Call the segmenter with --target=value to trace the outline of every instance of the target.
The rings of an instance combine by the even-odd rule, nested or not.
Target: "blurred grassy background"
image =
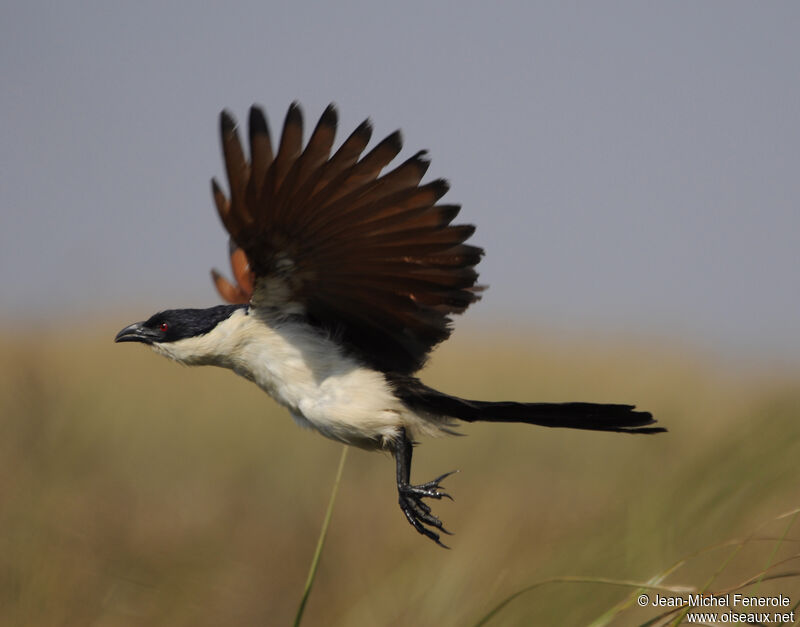
[[[446,552],[414,533],[396,505],[393,460],[387,455],[350,451],[320,572],[306,612],[307,625],[469,625],[504,597],[535,581],[565,575],[647,580],[698,549],[748,534],[767,522],[758,536],[780,537],[787,521],[768,522],[800,504],[800,375],[797,371],[767,373],[735,367],[672,346],[590,339],[548,340],[530,331],[523,337],[458,334],[437,352],[422,378],[444,391],[474,398],[561,401],[633,402],[653,412],[670,433],[651,437],[541,429],[522,425],[466,425],[464,437],[427,440],[417,449],[412,478],[419,483],[456,467],[462,471],[445,482],[456,502],[435,503],[434,510],[455,533]],[[183,369],[138,346],[114,345],[111,340],[121,323],[0,336],[0,622],[4,625],[286,625],[296,610],[337,465],[341,446],[295,426],[289,416],[254,386],[221,369]],[[585,625],[631,593],[623,588],[583,584],[552,584],[511,602],[493,625]],[[718,579],[721,586],[736,584],[765,567],[775,542],[754,542],[739,553]],[[720,549],[691,560],[666,583],[701,586],[726,558],[730,549]],[[762,584],[760,592],[782,593],[800,601],[797,579]],[[638,624],[655,613],[632,608],[618,617],[614,625]],[[797,552],[797,543],[785,542],[776,560]]]

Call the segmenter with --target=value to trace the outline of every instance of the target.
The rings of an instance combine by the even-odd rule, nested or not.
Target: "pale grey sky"
[[[0,288],[0,320],[3,324],[131,310],[125,324],[159,307],[212,305],[218,302],[207,275],[210,265],[226,268],[226,240],[210,200],[208,179],[222,174],[216,116],[226,106],[242,121],[252,101],[263,103],[275,130],[291,100],[300,100],[310,126],[330,100],[339,104],[341,137],[365,117],[373,118],[377,137],[402,127],[408,155],[423,147],[431,151],[430,177],[448,177],[453,187],[445,200],[463,203],[462,219],[479,225],[475,240],[487,250],[480,277],[491,289],[465,317],[473,322],[512,321],[539,327],[653,334],[741,355],[800,357],[800,3],[723,1],[698,3],[584,2],[261,2],[136,2],[123,8],[107,2],[4,2],[0,11]]]

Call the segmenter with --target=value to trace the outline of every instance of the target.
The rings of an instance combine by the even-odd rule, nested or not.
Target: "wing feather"
[[[212,279],[219,293],[223,299],[229,303],[237,303],[242,302],[241,298],[244,298],[244,294],[238,287],[233,285],[218,272],[214,269],[211,270]],[[250,298],[246,298],[243,302],[247,302]]]
[[[249,212],[249,208],[245,200],[246,187],[250,176],[250,166],[245,158],[234,120],[228,112],[223,111],[220,122],[223,152],[230,192],[230,210],[234,221],[240,229],[252,222],[252,216]]]
[[[211,270],[212,279],[223,300],[233,304],[241,304],[249,302],[253,292],[253,278],[245,252],[231,240],[229,244],[229,256],[235,284],[230,282],[214,269]]]
[[[275,189],[279,189],[290,169],[302,151],[303,119],[299,106],[296,102],[291,104],[287,112],[277,154],[273,163],[275,170]]]
[[[248,206],[257,207],[267,171],[273,160],[272,144],[267,121],[265,116],[260,108],[253,106],[250,110],[248,123],[251,161],[251,172],[246,191],[246,199]]]
[[[425,151],[418,152],[390,171],[382,174],[403,148],[399,130],[389,135],[365,154],[373,130],[367,119],[332,153],[338,117],[333,104],[326,108],[303,149],[303,115],[295,102],[287,112],[277,151],[274,156],[266,118],[260,108],[251,107],[249,122],[250,162],[246,159],[231,115],[223,111],[220,124],[230,198],[226,197],[219,184],[212,180],[212,191],[218,213],[232,240],[230,255],[235,284],[212,271],[213,282],[224,299],[234,303],[250,297],[252,306],[303,312],[310,323],[340,339],[341,343],[368,365],[386,371],[409,375],[421,367],[431,349],[451,334],[451,315],[461,313],[481,296],[475,269],[484,251],[465,242],[474,234],[474,226],[452,223],[461,208],[454,204],[436,204],[449,188],[443,178],[421,184],[430,164]]]

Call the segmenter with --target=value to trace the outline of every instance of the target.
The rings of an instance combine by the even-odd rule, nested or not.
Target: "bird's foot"
[[[445,529],[441,520],[431,513],[431,508],[421,499],[430,498],[439,500],[446,498],[453,500],[449,494],[443,491],[440,482],[447,477],[457,471],[453,471],[444,474],[431,481],[418,485],[398,484],[399,504],[409,523],[421,534],[429,538],[443,548],[449,548],[440,541],[440,536],[433,528],[448,535],[454,535]]]

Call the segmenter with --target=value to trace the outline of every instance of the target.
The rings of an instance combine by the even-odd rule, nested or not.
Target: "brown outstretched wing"
[[[231,196],[226,197],[217,182],[212,180],[212,191],[220,217],[231,237],[231,261],[237,285],[231,284],[214,271],[214,281],[223,298],[231,302],[246,302],[249,297],[254,307],[301,313],[313,324],[325,329],[372,367],[406,375],[420,369],[431,349],[450,335],[450,314],[461,313],[479,297],[475,267],[482,255],[482,249],[463,243],[475,232],[472,225],[452,225],[460,206],[437,203],[449,187],[443,179],[420,184],[429,164],[423,150],[381,176],[381,172],[402,150],[400,132],[392,133],[364,155],[372,130],[369,121],[362,122],[331,156],[337,122],[336,109],[329,105],[303,148],[303,118],[298,104],[291,104],[275,154],[264,114],[258,107],[251,108],[249,119],[250,160],[245,155],[232,117],[226,111],[221,114],[222,145]]]

